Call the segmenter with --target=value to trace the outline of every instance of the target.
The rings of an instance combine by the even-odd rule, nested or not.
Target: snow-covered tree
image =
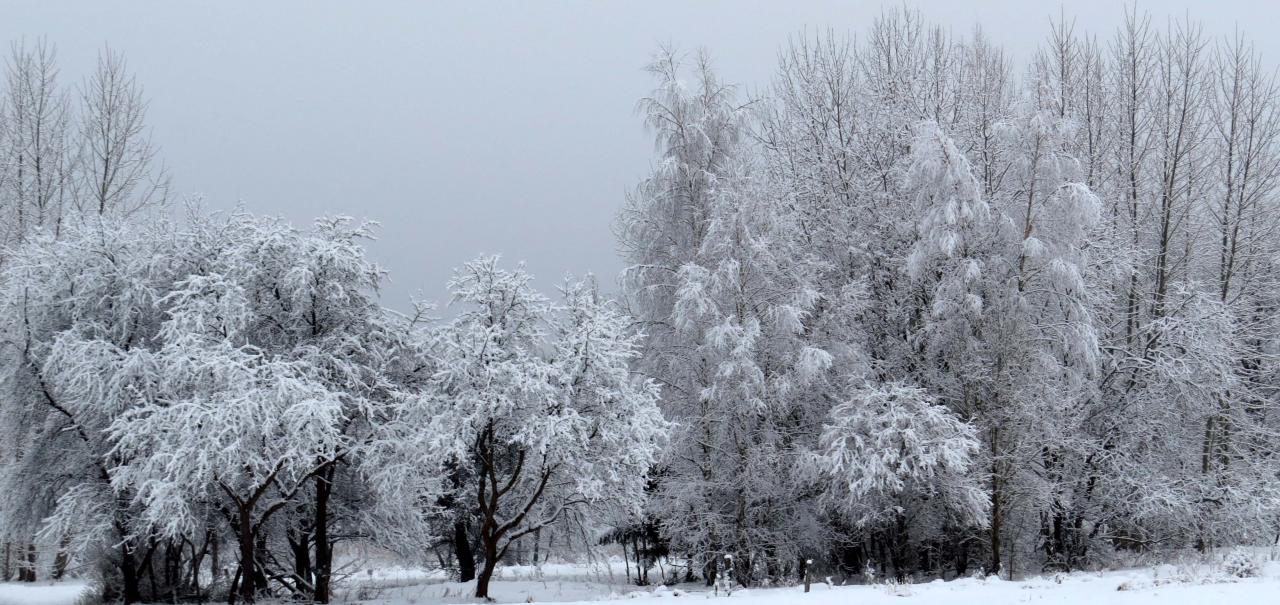
[[[383,274],[366,259],[358,241],[368,236],[367,228],[345,219],[321,219],[312,232],[299,231],[280,221],[238,215],[223,223],[207,223],[187,244],[200,258],[158,303],[167,316],[157,335],[159,349],[146,352],[138,363],[154,366],[155,383],[137,395],[141,405],[115,421],[108,431],[120,456],[132,461],[113,473],[113,485],[134,495],[154,530],[164,536],[190,535],[205,516],[204,506],[229,511],[240,550],[239,593],[248,602],[267,584],[268,573],[257,544],[273,514],[303,515],[301,534],[291,530],[288,537],[296,559],[292,577],[285,583],[295,592],[327,601],[332,551],[330,500],[340,465],[358,443],[376,405],[391,396],[382,372],[387,354],[394,353],[395,335],[372,297]]]
[[[828,424],[822,430],[816,463],[823,474],[830,478],[833,489],[824,496],[835,506],[851,514],[859,525],[887,525],[900,535],[893,551],[894,566],[900,576],[906,575],[906,550],[911,542],[906,534],[912,526],[906,516],[930,508],[943,522],[925,530],[939,532],[946,526],[983,526],[988,520],[989,498],[972,464],[980,446],[975,430],[919,387],[896,383],[873,387],[868,385],[854,392],[849,400],[834,407]]]
[[[631,197],[618,222],[629,266],[624,275],[627,300],[648,334],[641,370],[662,384],[664,410],[679,426],[659,478],[654,511],[674,549],[691,557],[711,584],[722,561],[734,561],[733,581],[745,583],[784,575],[819,544],[821,510],[813,502],[817,494],[795,471],[816,441],[815,427],[829,410],[829,396],[862,364],[857,330],[843,320],[858,311],[863,292],[857,276],[820,290],[820,276],[838,272],[805,235],[822,228],[820,217],[799,215],[789,192],[770,185],[741,124],[749,117],[728,87],[719,81],[703,55],[693,68],[694,85],[686,87],[678,57],[664,52],[653,65],[658,91],[641,105],[658,141],[660,164]]]
[[[371,448],[375,483],[395,483],[408,471],[410,489],[399,490],[407,505],[435,505],[433,489],[458,491],[453,500],[476,515],[483,563],[477,578],[476,597],[490,597],[489,583],[500,560],[517,540],[606,502],[641,504],[648,473],[665,441],[668,428],[657,406],[657,386],[632,374],[630,365],[638,354],[638,335],[629,328],[630,321],[585,282],[565,286],[563,305],[554,304],[532,288],[530,274],[500,269],[496,256],[472,261],[457,271],[449,286],[459,315],[436,334],[439,359],[434,379],[419,392],[408,394]],[[444,480],[456,467],[466,470],[455,486]]]
[[[93,558],[113,547],[116,572],[105,581],[127,601],[139,600],[138,566],[148,566],[157,541],[165,546],[198,540],[214,550],[221,535],[217,517],[224,512],[241,547],[256,548],[272,515],[305,516],[305,540],[292,533],[308,565],[280,581],[292,590],[324,599],[331,561],[330,500],[346,457],[366,433],[377,406],[391,396],[386,371],[400,344],[398,328],[373,297],[383,272],[365,259],[360,243],[368,228],[345,219],[322,219],[312,231],[298,231],[282,221],[239,215],[226,219],[196,215],[182,232],[164,224],[129,223],[114,219],[69,222],[58,240],[47,234],[15,249],[4,272],[6,390],[6,415],[15,421],[4,437],[21,457],[4,467],[8,532],[45,526],[41,537],[67,552]],[[247,593],[262,588],[270,572],[249,549],[241,552],[251,564],[240,587]],[[358,512],[343,511],[343,524],[355,534]],[[40,452],[64,452],[52,461]]]
[[[116,443],[113,453],[133,461],[118,468],[111,479],[117,489],[132,492],[144,508],[144,520],[164,537],[190,534],[202,518],[198,506],[228,502],[240,551],[240,599],[253,603],[258,584],[257,541],[261,527],[317,472],[317,465],[334,457],[342,446],[342,406],[338,396],[310,374],[315,368],[274,358],[243,342],[254,322],[242,288],[220,274],[185,277],[165,299],[169,315],[160,332],[166,346],[144,357],[156,366],[158,379],[145,403],[118,418],[107,431]]]
[[[140,511],[125,492],[117,499],[109,482],[119,466],[130,460],[112,453],[114,445],[106,429],[139,403],[136,394],[160,379],[147,355],[156,345],[163,311],[157,304],[182,272],[185,259],[166,225],[130,225],[108,220],[92,226],[71,226],[58,241],[48,234],[30,239],[10,254],[0,278],[0,304],[4,305],[3,326],[4,450],[14,456],[0,467],[6,537],[21,545],[43,526],[39,542],[103,566],[104,594],[133,602],[141,600],[140,570],[151,534],[138,522]]]
[[[457,271],[448,321],[432,320],[426,304],[407,317],[380,307],[383,272],[364,253],[371,225],[334,217],[300,230],[279,219],[195,214],[171,224],[140,210],[163,204],[168,181],[144,123],[146,103],[120,56],[107,51],[74,97],[61,87],[51,45],[14,46],[0,100],[0,577],[94,568],[108,597],[134,602],[227,592],[246,601],[272,594],[321,602],[331,598],[334,544],[354,537],[418,557],[451,543],[460,575],[488,597],[496,567],[550,536],[629,541],[638,562],[666,549],[709,583],[784,581],[813,564],[854,573],[961,575],[978,566],[1007,575],[1099,564],[1118,551],[1216,547],[1273,538],[1280,518],[1280,363],[1280,211],[1280,109],[1275,78],[1243,36],[1210,41],[1189,18],[1158,29],[1134,9],[1110,38],[1079,31],[1065,13],[1050,21],[1047,40],[1022,69],[980,27],[963,36],[929,24],[919,11],[889,9],[856,38],[800,34],[783,48],[773,80],[750,100],[720,79],[703,52],[690,62],[666,50],[649,65],[657,87],[638,107],[657,144],[653,171],[629,194],[616,224],[625,269],[618,301],[607,301],[591,280],[567,283],[554,301],[534,290],[530,275],[482,257]],[[235,543],[239,577],[220,564],[219,547]]]

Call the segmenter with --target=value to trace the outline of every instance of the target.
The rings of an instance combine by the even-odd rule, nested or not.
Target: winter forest
[[[176,191],[146,120],[149,101],[122,55],[105,49],[84,82],[61,78],[54,46],[30,39],[12,47],[0,93],[0,571],[4,582],[86,578],[105,602],[330,600],[349,577],[356,545],[443,572],[483,599],[503,567],[622,554],[631,585],[794,586],[813,577],[905,583],[993,575],[1006,580],[1105,568],[1139,555],[1157,558],[1275,544],[1280,527],[1280,80],[1245,36],[1209,37],[1193,17],[1165,22],[1133,9],[1117,31],[1081,31],[1068,17],[1051,20],[1038,53],[1013,61],[993,32],[946,30],[906,7],[849,31],[805,31],[781,42],[771,82],[734,84],[718,76],[712,50],[661,48],[648,65],[653,92],[638,100],[636,124],[653,137],[652,172],[614,205],[621,276],[587,276],[542,292],[519,262],[485,255],[454,270],[448,301],[386,301],[378,294],[387,274],[365,250],[377,223],[333,215],[302,226],[251,211],[211,212]]]

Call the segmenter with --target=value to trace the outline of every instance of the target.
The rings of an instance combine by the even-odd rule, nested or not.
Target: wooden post
[[[806,593],[810,592],[811,580],[811,576],[810,569],[813,562],[812,559],[806,559],[804,569],[804,592]]]

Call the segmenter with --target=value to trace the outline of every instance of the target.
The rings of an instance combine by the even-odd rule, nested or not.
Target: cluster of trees
[[[45,568],[58,578],[72,566],[101,579],[104,598],[133,603],[226,595],[245,604],[268,592],[328,603],[335,574],[334,545],[358,537],[423,558],[442,534],[454,540],[465,575],[478,575],[477,596],[487,596],[489,578],[512,545],[537,538],[548,526],[594,528],[606,517],[635,514],[670,428],[657,405],[658,385],[631,370],[641,345],[631,320],[589,280],[565,282],[556,301],[534,290],[529,274],[483,257],[459,269],[451,283],[453,318],[441,322],[422,304],[411,318],[381,307],[377,295],[385,274],[361,248],[373,227],[344,218],[321,218],[309,230],[242,213],[222,217],[192,207],[182,219],[170,220],[152,182],[160,174],[142,125],[146,104],[116,55],[105,54],[95,75],[84,84],[85,110],[73,120],[56,80],[50,47],[14,48],[3,122],[0,209],[5,238],[0,267],[0,570],[30,582]]]
[[[1026,67],[1016,67],[982,30],[958,37],[906,9],[883,14],[857,41],[833,34],[797,37],[782,49],[772,86],[750,99],[717,77],[706,58],[661,53],[651,67],[659,87],[638,107],[655,135],[660,161],[628,199],[617,229],[629,267],[623,278],[625,301],[647,335],[640,368],[663,385],[663,410],[678,424],[647,514],[709,580],[731,560],[735,581],[756,582],[793,576],[809,558],[856,572],[873,564],[895,575],[1035,572],[1097,564],[1116,552],[1268,541],[1280,531],[1280,417],[1277,408],[1280,119],[1275,76],[1243,37],[1211,41],[1193,21],[1157,26],[1135,13],[1108,39],[1078,32],[1063,19]]]
[[[6,65],[3,91],[0,95],[0,268],[7,266],[17,250],[42,233],[56,236],[74,222],[128,218],[148,207],[164,205],[169,182],[163,167],[153,162],[155,151],[144,125],[146,105],[141,92],[120,55],[104,49],[92,74],[72,90],[61,86],[54,48],[42,40],[31,46],[14,43]],[[37,547],[28,541],[12,542],[7,538],[15,532],[29,534],[39,524],[48,508],[28,507],[27,497],[4,489],[6,502],[0,520],[3,537],[0,558],[0,579],[36,580]],[[0,453],[7,488],[13,474],[19,472],[20,448],[35,420],[5,395],[3,422],[5,443]],[[7,385],[19,383],[21,369],[6,359],[1,380]],[[31,491],[42,491],[45,498],[53,498],[59,487],[33,482],[23,487]],[[63,576],[70,560],[62,552],[53,564],[52,576]],[[3,349],[27,345],[6,338]],[[7,325],[18,319],[6,318]]]
[[[372,225],[324,217],[308,229],[243,213],[165,218],[167,182],[143,126],[146,105],[119,57],[106,52],[75,103],[58,85],[50,48],[13,49],[0,127],[0,528],[5,579],[80,568],[101,578],[105,596],[131,602],[224,594],[247,603],[268,592],[327,603],[335,577],[334,544],[363,539],[417,558],[433,553],[485,598],[496,566],[523,551],[621,542],[644,582],[657,557],[669,556],[684,578],[752,584],[799,578],[810,564],[833,570],[935,576],[1073,569],[1106,562],[1114,553],[1258,542],[1280,532],[1280,425],[1276,299],[1280,294],[1280,109],[1275,79],[1245,39],[1209,40],[1189,21],[1158,28],[1135,13],[1107,40],[1055,23],[1041,52],[1019,69],[980,31],[957,37],[904,9],[883,14],[857,42],[834,34],[798,37],[781,50],[773,85],[751,99],[717,77],[707,56],[660,52],[650,67],[658,87],[638,106],[656,139],[656,168],[627,198],[615,229],[628,266],[613,301],[591,279],[565,282],[554,300],[536,291],[528,274],[482,257],[455,271],[448,321],[419,304],[409,316],[382,308],[377,292],[386,275],[363,251]]]
[[[17,544],[44,544],[61,559],[98,562],[109,597],[132,602],[198,596],[216,582],[244,603],[275,588],[326,603],[333,578],[333,545],[343,537],[366,536],[423,556],[440,521],[443,498],[468,516],[484,555],[478,595],[486,597],[487,579],[511,543],[586,507],[638,500],[667,428],[656,403],[657,388],[628,369],[639,348],[622,315],[586,282],[566,285],[563,303],[552,303],[530,288],[528,275],[483,258],[463,268],[451,285],[461,314],[445,325],[429,325],[387,312],[372,298],[384,273],[366,259],[359,245],[368,228],[345,219],[323,219],[303,232],[279,221],[236,215],[226,219],[192,216],[183,227],[102,221],[87,227],[69,226],[57,237],[37,236],[6,259],[0,296],[6,318],[6,427],[5,510],[9,540]],[[224,579],[223,543],[234,547],[236,568]]]
[[[156,152],[145,124],[146,104],[141,87],[129,73],[123,56],[107,48],[100,54],[95,71],[71,90],[60,83],[55,49],[42,39],[31,46],[15,43],[8,58],[0,109],[0,237],[0,246],[13,246],[38,232],[58,233],[71,215],[107,215],[128,217],[150,206],[164,205],[170,187],[165,167],[156,161]]]

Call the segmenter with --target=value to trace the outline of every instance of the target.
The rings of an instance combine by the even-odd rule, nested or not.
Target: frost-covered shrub
[[[1205,584],[1212,583],[1220,579],[1218,572],[1212,565],[1198,558],[1186,558],[1177,563],[1177,571],[1171,579],[1177,582],[1192,584]]]
[[[74,605],[95,605],[107,601],[103,597],[103,586],[101,581],[92,581],[85,589],[74,601]]]
[[[817,463],[832,480],[831,498],[862,524],[890,521],[903,514],[900,497],[904,492],[926,494],[951,516],[973,524],[983,524],[990,502],[969,470],[980,444],[974,428],[944,406],[922,388],[907,383],[893,382],[866,386],[852,392],[851,397],[833,408],[820,436],[820,452]]]
[[[877,574],[874,566],[872,562],[868,560],[862,573],[864,583],[869,584],[874,584]]]
[[[1237,549],[1230,552],[1225,556],[1221,566],[1221,571],[1226,575],[1237,578],[1243,578],[1258,577],[1261,573],[1262,564],[1257,557],[1243,549]]]

